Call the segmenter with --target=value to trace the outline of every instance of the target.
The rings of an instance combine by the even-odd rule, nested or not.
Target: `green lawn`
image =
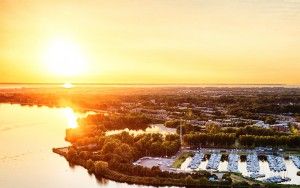
[[[174,163],[172,165],[173,168],[180,168],[182,163],[189,157],[192,157],[194,154],[191,152],[185,152],[181,154],[176,158],[176,159]]]

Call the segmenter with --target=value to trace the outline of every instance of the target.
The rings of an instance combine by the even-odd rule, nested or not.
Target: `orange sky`
[[[295,0],[174,0],[143,0],[95,1],[29,0],[25,1],[5,0],[0,2],[0,82],[52,82],[133,83],[225,83],[229,84],[242,83],[253,83],[260,84],[275,83],[300,84],[300,2]]]

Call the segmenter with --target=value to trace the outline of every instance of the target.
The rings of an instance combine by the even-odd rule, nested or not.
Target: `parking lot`
[[[175,159],[171,158],[152,157],[151,157],[144,157],[133,163],[136,165],[140,165],[145,167],[152,168],[153,166],[157,166],[160,167],[161,170],[166,171],[176,171],[176,170],[172,168],[172,164],[174,163]]]

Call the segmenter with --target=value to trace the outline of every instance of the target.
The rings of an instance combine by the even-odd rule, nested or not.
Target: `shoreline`
[[[215,184],[213,182],[209,182],[209,184],[194,184],[182,183],[182,179],[175,179],[156,177],[147,177],[131,176],[117,172],[108,168],[106,169],[107,173],[100,175],[96,174],[95,171],[89,171],[86,166],[84,160],[79,160],[72,162],[71,163],[68,159],[67,152],[66,150],[70,147],[62,147],[58,148],[53,148],[52,151],[57,154],[64,157],[68,162],[73,164],[76,165],[82,166],[84,168],[90,173],[94,174],[96,178],[103,178],[117,182],[122,183],[141,185],[152,186],[168,186],[187,187],[185,186],[192,187],[232,187],[232,185],[220,184],[219,183]],[[145,183],[147,182],[152,182],[150,183]]]

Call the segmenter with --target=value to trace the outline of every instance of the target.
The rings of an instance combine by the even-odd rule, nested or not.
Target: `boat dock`
[[[259,173],[260,169],[259,164],[258,157],[256,153],[252,153],[252,154],[247,155],[247,171],[251,173]]]
[[[290,157],[294,164],[299,170],[300,168],[300,157],[298,156],[290,156]]]
[[[267,159],[269,166],[270,170],[276,172],[286,171],[286,165],[285,165],[283,157],[279,156],[269,155],[267,155]]]
[[[275,176],[271,177],[270,177],[264,180],[265,182],[270,183],[280,183],[290,181],[291,179],[287,177]]]
[[[239,155],[234,153],[230,153],[228,157],[228,166],[227,168],[229,172],[237,172],[239,171],[238,168]]]
[[[202,159],[203,159],[204,155],[203,153],[197,152],[193,157],[191,162],[189,163],[188,168],[193,169],[197,169],[201,163]]]
[[[220,162],[221,158],[222,155],[219,153],[213,153],[210,158],[206,167],[208,169],[212,169],[217,170]]]

